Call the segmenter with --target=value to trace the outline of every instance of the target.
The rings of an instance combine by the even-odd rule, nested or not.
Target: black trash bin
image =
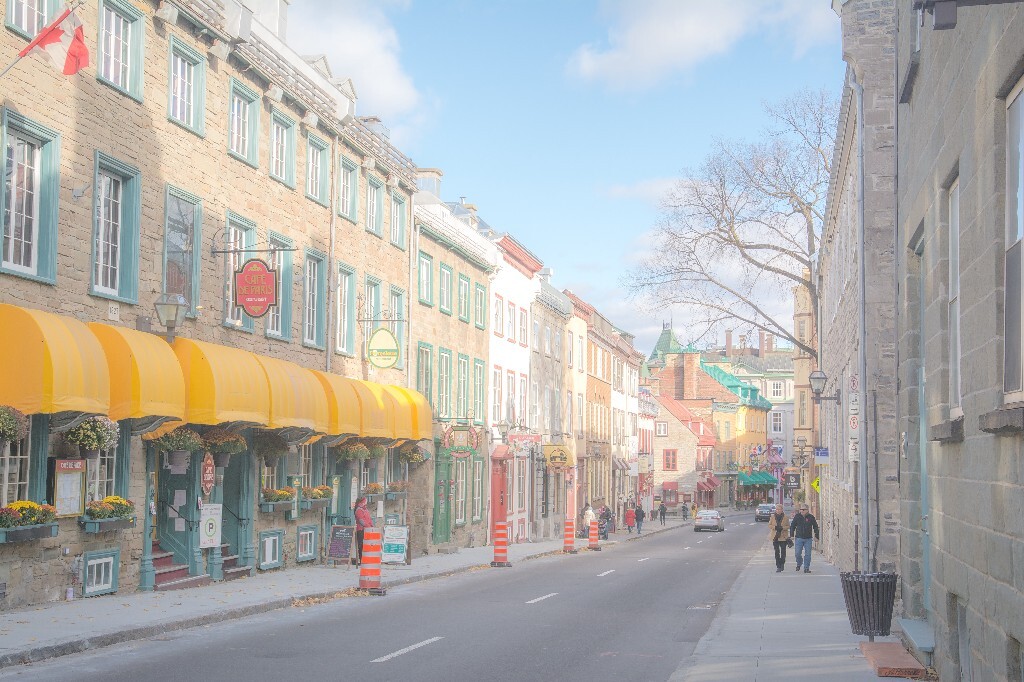
[[[844,598],[853,634],[872,636],[889,636],[890,632],[898,575],[894,573],[877,573],[841,572],[841,579]]]

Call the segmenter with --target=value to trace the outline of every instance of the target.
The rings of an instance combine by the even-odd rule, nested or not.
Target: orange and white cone
[[[575,546],[575,534],[574,521],[571,519],[567,519],[565,524],[564,531],[563,552],[573,554],[577,553]]]
[[[588,549],[596,551],[601,551],[602,548],[599,545],[599,530],[598,521],[594,520],[590,521],[589,538],[589,544]]]
[[[359,583],[359,589],[367,591],[374,595],[381,596],[386,595],[386,589],[381,587],[381,563],[382,535],[380,530],[369,528],[365,528],[363,536],[362,557],[360,566]]]
[[[495,522],[494,550],[494,560],[489,564],[493,567],[510,567],[513,565],[508,560],[508,537],[507,522]]]

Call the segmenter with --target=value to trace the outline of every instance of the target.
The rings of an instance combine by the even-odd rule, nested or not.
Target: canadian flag
[[[82,23],[71,9],[67,8],[58,18],[40,32],[19,54],[19,58],[38,53],[47,57],[55,67],[65,75],[74,75],[89,63],[89,53],[85,43]]]

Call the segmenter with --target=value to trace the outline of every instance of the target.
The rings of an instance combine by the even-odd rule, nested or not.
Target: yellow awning
[[[98,340],[106,357],[110,380],[110,419],[117,421],[127,418],[164,417],[183,418],[185,411],[185,384],[180,365],[170,345],[159,336],[126,328],[91,322],[88,327]]]
[[[210,425],[237,422],[266,426],[270,423],[271,399],[266,375],[255,355],[247,351],[179,337],[174,341],[173,348],[181,367],[186,386],[186,423]]]
[[[0,356],[3,360],[0,372],[0,405],[11,406],[26,414],[72,412],[107,415],[110,407],[110,380],[106,358],[98,340],[84,323],[72,318],[6,304],[0,304]]]
[[[255,354],[256,361],[263,367],[270,390],[270,420],[267,426],[272,429],[287,428],[302,428],[318,433],[326,433],[328,429],[328,413],[327,396],[321,384],[311,372],[291,362]]]
[[[382,385],[367,381],[351,379],[360,404],[361,426],[360,436],[395,439],[395,417],[394,398],[384,392]]]
[[[326,432],[329,436],[350,435],[354,436],[360,435],[361,427],[361,410],[355,387],[350,379],[339,375],[320,371],[312,370],[311,374],[319,380],[327,399],[328,423]]]
[[[398,404],[398,410],[396,418],[396,437],[402,439],[419,440],[432,438],[432,414],[430,406],[425,397],[417,391],[394,385],[384,385],[385,391],[392,394]]]

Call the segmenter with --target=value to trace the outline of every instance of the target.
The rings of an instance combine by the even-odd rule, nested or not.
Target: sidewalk
[[[790,551],[785,572],[776,573],[773,553],[766,542],[764,549],[753,557],[720,607],[708,631],[697,645],[690,658],[682,663],[670,680],[674,682],[764,682],[827,679],[831,682],[856,682],[879,679],[858,646],[869,638],[852,635],[843,597],[838,570],[814,552],[810,574],[794,572],[795,562]],[[898,637],[875,637],[875,642],[899,642]]]
[[[297,600],[328,599],[358,587],[359,572],[357,567],[328,568],[320,565],[258,574],[251,577],[185,590],[162,592],[135,592],[46,604],[0,614],[0,668],[56,657],[157,635],[168,631],[215,623],[291,606]],[[382,583],[385,588],[463,572],[478,567],[488,567],[493,558],[493,546],[462,548],[454,554],[434,554],[414,558],[412,565],[382,565]],[[507,548],[509,561],[513,563],[562,552],[563,539],[511,545]],[[645,524],[644,535],[675,529],[690,522],[669,518],[665,526]],[[610,535],[610,543],[628,541],[639,536],[623,531]],[[587,547],[588,540],[576,539],[576,547]]]

